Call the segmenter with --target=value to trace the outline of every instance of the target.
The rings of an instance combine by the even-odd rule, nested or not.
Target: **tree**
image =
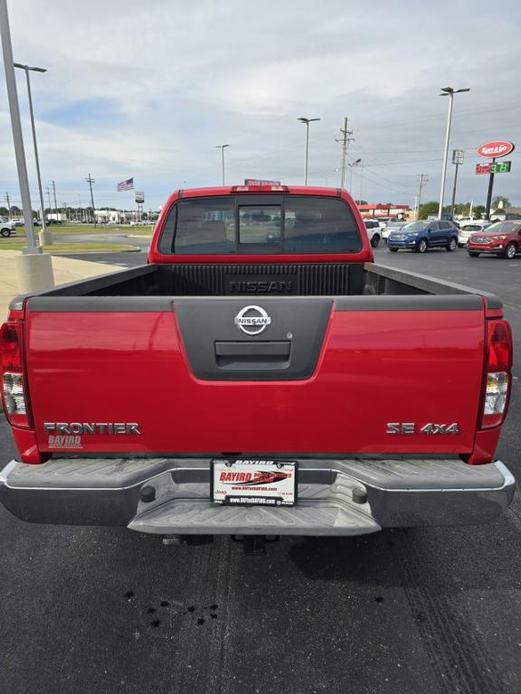
[[[439,203],[435,201],[431,201],[426,203],[425,203],[420,206],[419,215],[419,219],[425,219],[429,216],[438,216]]]
[[[0,217],[7,217],[9,213],[7,207],[0,207]]]
[[[494,197],[491,204],[492,209],[496,210],[501,207],[503,208],[507,208],[511,207],[511,204],[510,200],[506,197],[498,195],[499,196]]]
[[[486,211],[486,207],[483,205],[478,205],[473,207],[473,216],[478,219],[484,217]]]

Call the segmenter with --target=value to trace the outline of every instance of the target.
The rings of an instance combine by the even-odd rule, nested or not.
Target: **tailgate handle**
[[[249,370],[253,368],[260,370],[283,369],[289,366],[291,343],[287,341],[259,341],[243,342],[215,341],[215,353],[217,366],[224,369],[235,370]]]

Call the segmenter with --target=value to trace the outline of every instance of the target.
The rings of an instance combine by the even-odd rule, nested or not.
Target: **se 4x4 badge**
[[[403,423],[397,422],[389,422],[386,426],[386,433],[393,435],[400,434],[409,435],[414,434],[439,435],[443,435],[460,434],[460,429],[459,424],[455,422],[450,424],[444,423],[428,423],[420,427],[415,422],[407,422]]]

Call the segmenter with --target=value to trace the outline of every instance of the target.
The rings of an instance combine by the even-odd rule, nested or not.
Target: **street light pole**
[[[308,170],[309,148],[309,124],[312,122],[320,121],[320,118],[312,118],[300,117],[296,120],[298,120],[306,125],[305,155],[305,166],[304,185],[307,186],[308,182]]]
[[[0,33],[1,39],[9,107],[19,184],[23,210],[26,238],[26,245],[21,254],[15,259],[18,286],[19,292],[27,292],[38,291],[54,285],[54,281],[51,256],[43,253],[37,242],[33,224],[32,208],[22,132],[17,90],[13,61],[12,47],[7,6],[7,0],[0,0]]]
[[[225,186],[225,159],[224,152],[225,148],[229,147],[231,145],[227,144],[224,144],[216,146],[217,149],[221,149],[221,157],[222,179],[222,186]]]
[[[6,83],[15,153],[22,203],[27,245],[24,249],[24,253],[42,253],[37,243],[33,225],[32,208],[23,140],[17,90],[13,62],[12,48],[6,0],[0,0],[0,27]]]
[[[29,72],[31,71],[45,73],[46,69],[38,67],[25,65],[18,63],[14,63],[14,67],[19,68],[24,70],[26,78],[27,88],[33,143],[38,186],[40,202],[42,230],[44,240],[46,237],[45,210],[44,204],[40,168],[35,127],[34,115],[31,89]]]
[[[446,128],[441,182],[440,196],[438,214],[438,218],[441,219],[443,210],[443,206],[446,178],[446,173],[448,157],[453,105],[453,96],[457,93],[469,92],[471,88],[465,88],[456,90],[451,87],[441,88],[441,92],[440,96],[449,96],[449,103]]]

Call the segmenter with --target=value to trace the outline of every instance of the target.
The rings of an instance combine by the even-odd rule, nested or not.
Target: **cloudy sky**
[[[227,143],[227,182],[240,183],[246,177],[264,177],[300,184],[303,179],[305,127],[296,120],[300,116],[322,118],[311,127],[309,184],[338,185],[341,147],[334,141],[345,115],[354,134],[349,161],[360,158],[364,166],[353,169],[352,192],[356,198],[413,204],[418,173],[429,175],[423,200],[438,198],[447,100],[438,96],[440,86],[470,87],[472,92],[456,96],[451,146],[465,150],[465,163],[461,170],[458,199],[484,203],[488,177],[475,176],[476,147],[491,139],[513,140],[520,148],[510,156],[513,173],[497,175],[495,191],[521,206],[521,6],[518,1],[496,3],[458,0],[417,3],[403,1],[291,0],[254,3],[235,0],[148,0],[88,0],[9,0],[14,60],[48,68],[47,74],[34,74],[32,83],[44,187],[54,178],[59,202],[87,205],[88,189],[84,179],[89,172],[95,177],[95,204],[132,207],[132,193],[116,193],[116,183],[133,175],[137,189],[146,191],[146,207],[157,208],[174,188],[220,184],[220,143]],[[0,196],[9,191],[15,204],[19,198],[3,71],[0,78]],[[37,195],[23,75],[17,75],[35,208]],[[454,166],[450,164],[446,201],[450,198]]]

